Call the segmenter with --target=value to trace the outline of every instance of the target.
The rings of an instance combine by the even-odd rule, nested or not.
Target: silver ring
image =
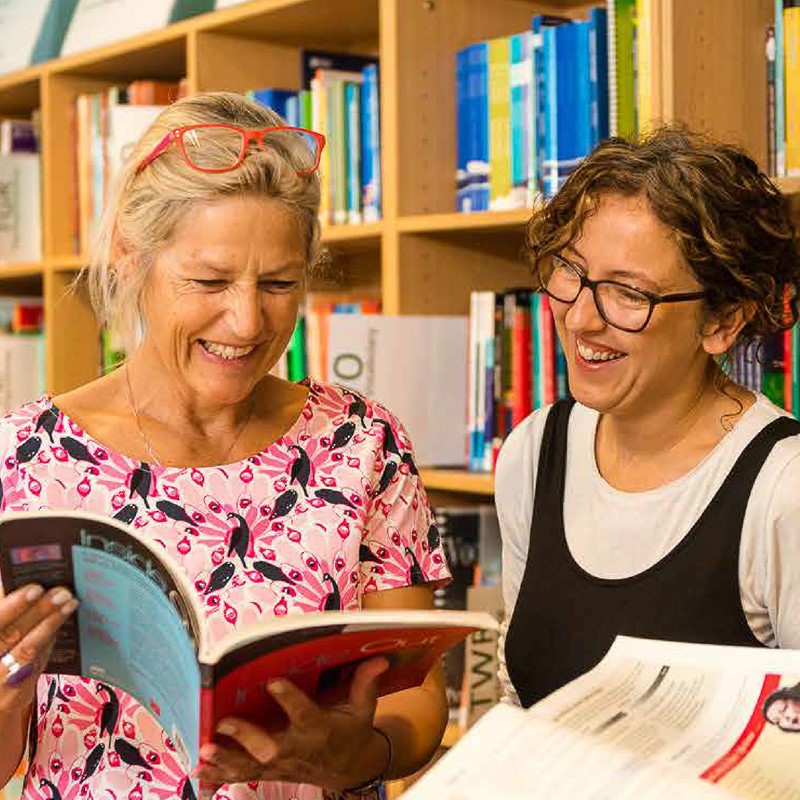
[[[21,666],[14,657],[10,651],[9,651],[0,658],[0,663],[7,671],[7,678],[8,678],[16,674],[21,668]]]

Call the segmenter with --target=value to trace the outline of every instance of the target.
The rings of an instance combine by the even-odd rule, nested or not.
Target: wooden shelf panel
[[[186,23],[179,23],[162,29],[68,56],[53,63],[49,70],[54,75],[70,74],[105,79],[111,81],[130,81],[143,78],[165,80],[176,80],[186,75],[187,69],[186,59],[187,37]]]
[[[57,272],[62,272],[77,271],[83,268],[88,261],[88,257],[80,255],[68,255],[49,257],[46,261],[47,269]]]
[[[398,218],[397,228],[400,232],[419,233],[433,233],[461,231],[512,229],[523,230],[531,215],[531,209],[516,209],[507,211],[494,211],[467,213],[448,213],[411,215]]]
[[[40,91],[42,68],[37,66],[25,70],[5,75],[0,75],[0,115],[6,116],[20,115],[29,116],[32,111],[40,106]]]
[[[197,18],[196,25],[197,30],[241,36],[251,39],[258,38],[305,47],[313,46],[356,47],[372,43],[377,46],[379,27],[378,0],[331,0],[322,5],[310,0],[254,0],[247,3]]]
[[[479,495],[491,497],[494,491],[494,483],[492,474],[472,472],[466,470],[431,468],[420,468],[420,474],[423,484],[427,490],[434,490]]]
[[[788,177],[784,176],[771,178],[776,185],[784,194],[791,195],[800,194],[800,176],[792,176]]]

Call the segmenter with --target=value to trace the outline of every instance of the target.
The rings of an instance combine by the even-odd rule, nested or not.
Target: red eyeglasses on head
[[[208,173],[221,173],[235,169],[243,162],[251,141],[262,148],[273,147],[281,151],[296,167],[297,174],[310,175],[318,168],[326,139],[322,134],[304,128],[285,126],[276,126],[259,129],[246,129],[223,123],[205,123],[177,128],[170,131],[138,165],[136,174],[140,173],[156,159],[172,144],[177,143],[186,163],[195,170]]]

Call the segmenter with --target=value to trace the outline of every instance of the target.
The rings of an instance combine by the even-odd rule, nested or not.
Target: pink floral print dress
[[[122,519],[159,546],[183,569],[204,602],[206,632],[214,641],[235,628],[270,616],[358,608],[365,593],[446,580],[449,575],[404,428],[384,407],[335,386],[306,381],[309,393],[300,417],[280,440],[242,462],[215,467],[183,469],[146,464],[112,451],[95,440],[44,397],[7,415],[0,423],[2,510],[79,509]],[[159,800],[193,796],[185,772],[170,741],[151,714],[125,693],[90,679],[46,674],[40,678],[29,768],[22,797],[26,800]],[[281,799],[320,800],[323,790],[305,785],[254,783],[222,786],[216,800]],[[235,551],[228,560],[231,533],[238,528]]]

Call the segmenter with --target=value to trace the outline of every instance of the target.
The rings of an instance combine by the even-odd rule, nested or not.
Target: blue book
[[[290,98],[296,97],[296,93],[288,90],[268,88],[253,91],[252,96],[255,101],[276,112],[282,119],[287,120],[287,105]]]
[[[458,51],[456,55],[456,105],[457,127],[456,168],[456,210],[461,212],[470,210],[468,199],[468,182],[467,161],[469,150],[469,131],[467,70],[468,64],[468,47]]]
[[[489,209],[490,192],[489,183],[490,166],[489,157],[489,110],[488,87],[488,42],[480,42],[473,47],[472,54],[471,71],[473,108],[472,119],[475,135],[476,147],[471,165],[473,196],[473,210],[481,211]]]
[[[576,163],[567,167],[567,172],[561,176],[563,180],[593,148],[592,133],[591,40],[591,23],[587,21],[578,21],[573,24],[574,69],[573,76],[576,87],[576,104],[574,108],[576,122],[574,127],[575,139],[575,155]]]
[[[555,195],[559,188],[558,175],[558,115],[559,105],[558,82],[558,69],[556,28],[548,27],[543,30],[542,58],[543,62],[543,106],[544,128],[541,168],[540,174],[542,178],[544,195],[549,198]]]
[[[537,191],[546,193],[544,163],[547,157],[548,91],[546,56],[544,49],[544,31],[555,26],[569,23],[569,18],[547,15],[536,15],[532,18],[531,31],[531,55],[533,63],[533,136],[534,140],[533,147],[535,162],[532,166]]]
[[[300,105],[299,94],[293,94],[286,102],[286,111],[285,118],[288,125],[295,127],[303,127],[301,124]]]
[[[364,222],[374,222],[381,218],[380,134],[380,122],[378,68],[376,64],[371,64],[363,69],[361,108],[362,133],[361,137],[362,153],[362,214]]]
[[[590,30],[589,48],[592,121],[592,132],[591,141],[592,149],[601,141],[608,138],[610,129],[609,112],[608,57],[608,16],[606,8],[600,7],[591,8],[589,20]]]

